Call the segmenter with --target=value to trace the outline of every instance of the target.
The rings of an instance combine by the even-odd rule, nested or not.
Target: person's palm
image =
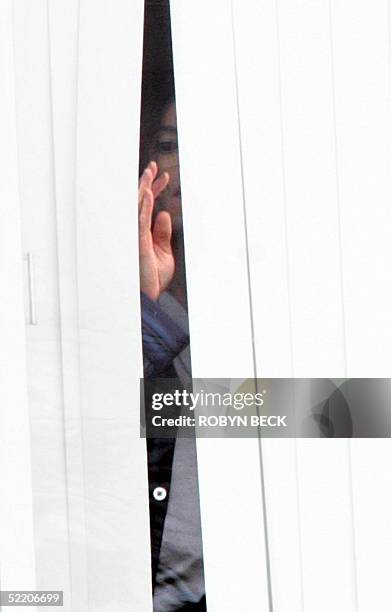
[[[171,245],[172,225],[169,213],[164,211],[158,212],[152,230],[152,219],[155,200],[167,186],[169,181],[169,175],[165,172],[157,179],[158,169],[156,162],[151,162],[142,175],[139,185],[139,250],[140,272],[140,285],[141,291],[154,300],[167,288],[173,278],[175,269],[175,262]]]

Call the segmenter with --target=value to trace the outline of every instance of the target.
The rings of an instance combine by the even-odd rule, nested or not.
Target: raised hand
[[[141,291],[154,300],[165,290],[173,279],[175,268],[175,262],[171,245],[172,227],[171,218],[168,212],[162,211],[157,214],[152,230],[152,219],[155,201],[160,194],[168,185],[170,178],[167,171],[157,178],[158,168],[156,162],[150,162],[140,179],[139,186],[139,252],[140,274],[140,285]]]

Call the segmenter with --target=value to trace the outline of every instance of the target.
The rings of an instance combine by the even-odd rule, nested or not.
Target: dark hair
[[[175,92],[172,49],[170,14],[169,4],[167,0],[146,0],[145,7],[142,86],[140,130],[140,165],[139,169],[140,175],[149,161],[149,154],[164,111],[169,103],[175,100]]]

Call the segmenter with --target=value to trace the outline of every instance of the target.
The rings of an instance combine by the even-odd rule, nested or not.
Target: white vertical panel
[[[391,377],[391,327],[390,323],[391,301],[390,267],[391,253],[390,237],[391,223],[391,114],[389,6],[387,0],[364,0],[339,2],[331,0],[332,31],[334,55],[338,157],[343,245],[348,376],[353,377]],[[391,452],[389,440],[352,440],[352,465],[357,561],[359,610],[389,611],[391,600],[389,586],[391,567],[391,485],[390,468]]]
[[[34,520],[36,555],[37,585],[38,589],[55,588],[64,590],[66,607],[68,603],[69,583],[68,528],[64,442],[62,382],[59,317],[57,251],[53,178],[53,168],[49,70],[47,5],[45,0],[39,0],[33,4],[27,0],[16,0],[14,4],[16,89],[20,190],[22,218],[22,244],[24,257],[31,256],[31,271],[34,277],[32,298],[37,316],[34,326],[26,316],[28,383],[31,423],[34,500]],[[27,271],[25,293],[28,293]],[[26,298],[26,312],[30,308]]]
[[[246,0],[244,9],[242,0],[234,0],[233,7],[243,165],[244,190],[247,213],[255,345],[257,361],[257,376],[262,377],[288,377],[292,375],[292,359],[286,229],[284,170],[282,148],[281,103],[279,68],[279,48],[276,5],[269,0]],[[302,587],[296,458],[296,440],[262,440],[272,594],[274,610],[296,612],[302,611]]]
[[[237,113],[231,13],[230,3],[223,0],[184,3],[179,0],[172,0],[171,7],[183,208],[193,377],[252,377],[254,373],[250,317]],[[197,440],[201,510],[207,602],[209,610],[217,612],[269,610],[261,480],[258,440],[204,440]]]
[[[12,12],[12,1],[0,0],[0,166],[0,282],[2,298],[0,302],[0,481],[0,514],[0,568],[2,589],[35,589],[35,568],[33,522],[29,412],[27,393],[26,350],[24,324],[20,204],[19,200],[16,132]]]
[[[293,348],[293,375],[301,377],[332,377],[345,375],[343,301],[341,285],[340,236],[335,148],[332,67],[328,4],[322,0],[278,0],[278,28],[280,48],[280,68],[282,107],[283,150],[284,160]],[[349,443],[343,440],[299,440],[297,444],[297,457],[303,578],[304,610],[323,612],[331,610],[346,612],[356,610],[354,549],[352,523]]]
[[[288,234],[288,249],[291,295],[294,372],[295,376],[331,376],[344,371],[342,300],[340,288],[338,215],[335,168],[330,44],[327,6],[322,2],[292,2],[280,1],[278,13],[281,66],[283,136]],[[303,562],[304,609],[331,610],[352,610],[354,606],[352,571],[353,564],[349,509],[350,510],[347,445],[343,442],[298,441],[298,464]],[[336,547],[340,553],[335,559]]]
[[[89,604],[91,610],[150,610],[152,603],[150,564],[146,446],[139,436],[139,378],[142,374],[141,327],[139,301],[137,195],[143,22],[143,1],[83,0],[80,9],[77,176],[77,254],[79,301],[81,392],[84,431],[87,553]]]
[[[59,289],[64,418],[66,453],[69,549],[71,590],[68,602],[76,602],[80,609],[88,609],[84,498],[84,478],[80,384],[79,336],[78,317],[76,255],[76,208],[75,204],[76,188],[76,127],[79,13],[79,0],[49,0],[48,5],[49,31],[50,79],[51,90],[54,170]]]
[[[287,200],[288,246],[292,304],[294,370],[296,375],[323,376],[344,373],[344,359],[341,283],[339,253],[339,233],[333,113],[332,80],[328,7],[322,0],[280,0],[278,13],[281,66],[283,145]]]

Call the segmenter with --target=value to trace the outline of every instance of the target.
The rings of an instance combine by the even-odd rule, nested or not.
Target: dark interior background
[[[169,100],[175,96],[171,32],[169,0],[145,0],[145,7],[142,86],[140,137],[140,175],[149,161],[149,152],[153,137],[156,132],[162,110]]]

